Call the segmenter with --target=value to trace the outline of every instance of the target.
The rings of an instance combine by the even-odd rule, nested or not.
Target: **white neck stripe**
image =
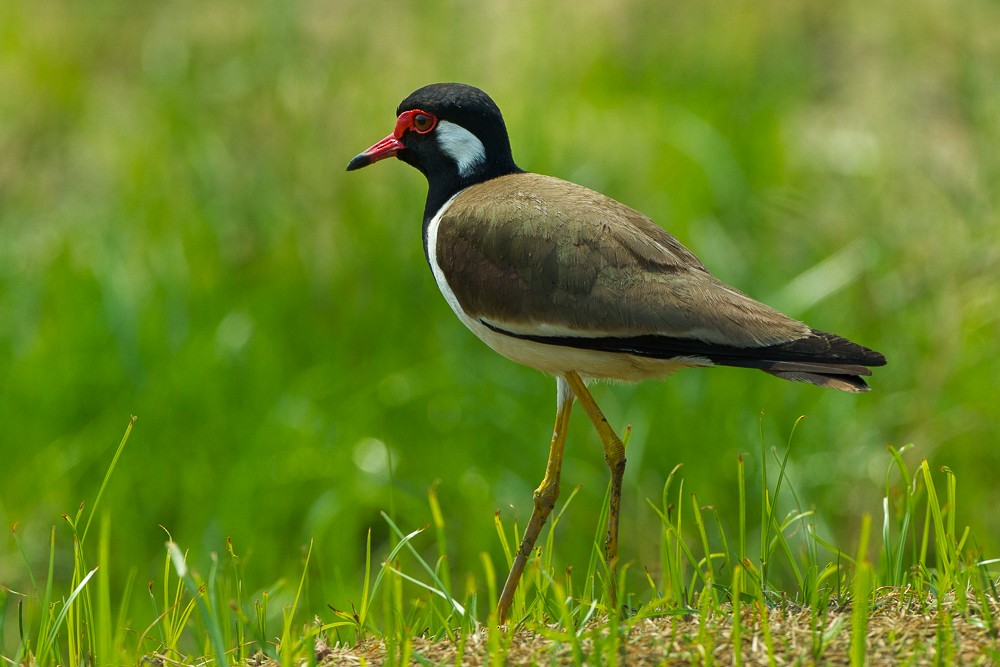
[[[438,122],[435,133],[439,145],[444,153],[453,159],[457,166],[460,177],[467,177],[475,167],[486,159],[485,147],[478,137],[460,125],[443,120]]]

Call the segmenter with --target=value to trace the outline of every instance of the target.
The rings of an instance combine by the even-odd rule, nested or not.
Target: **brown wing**
[[[714,278],[694,255],[654,222],[633,209],[589,189],[561,180],[534,174],[513,174],[472,186],[454,200],[441,219],[438,230],[436,259],[463,309],[470,316],[511,332],[528,336],[616,337],[659,336],[738,347],[770,346],[809,337],[811,329]]]

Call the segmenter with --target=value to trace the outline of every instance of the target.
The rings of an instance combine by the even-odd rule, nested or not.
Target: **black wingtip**
[[[825,361],[854,364],[873,367],[886,366],[887,360],[883,354],[875,350],[858,344],[838,335],[813,329],[810,337],[789,343],[788,347],[793,349],[800,348],[804,351],[814,348],[821,351]]]

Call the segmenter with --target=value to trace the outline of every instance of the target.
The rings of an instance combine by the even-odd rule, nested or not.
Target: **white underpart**
[[[460,125],[443,120],[438,122],[435,134],[439,145],[443,152],[454,160],[457,166],[460,177],[467,177],[475,166],[486,160],[486,153],[484,145],[478,137]]]
[[[586,378],[637,381],[648,378],[660,378],[685,367],[714,365],[707,359],[698,357],[671,359],[657,359],[626,354],[565,347],[521,339],[497,332],[466,313],[448,283],[437,259],[437,237],[441,218],[461,191],[449,199],[438,211],[427,226],[427,253],[433,276],[443,296],[456,315],[468,329],[495,351],[513,361],[559,377],[574,370]],[[523,329],[501,321],[491,321],[490,324],[502,329],[522,333]],[[536,330],[561,332],[560,326],[541,323]],[[594,332],[596,338],[601,336]]]

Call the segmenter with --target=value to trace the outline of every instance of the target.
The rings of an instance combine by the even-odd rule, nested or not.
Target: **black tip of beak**
[[[372,163],[370,156],[365,153],[361,153],[352,159],[347,166],[346,170],[351,171],[359,169],[369,165]]]

